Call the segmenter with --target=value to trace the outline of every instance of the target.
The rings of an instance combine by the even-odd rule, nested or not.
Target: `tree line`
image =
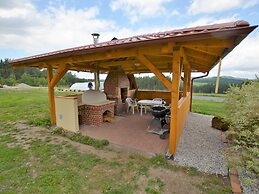
[[[209,78],[202,78],[198,80],[195,80],[193,86],[193,92],[196,93],[213,93],[215,92],[216,82],[216,77],[211,77]],[[154,76],[150,77],[137,77],[136,80],[139,89],[158,90],[167,90],[165,86]],[[248,80],[230,77],[224,77],[224,76],[220,78],[220,79],[218,92],[222,94],[227,92],[231,85],[234,85],[240,87],[243,83],[248,81]],[[180,90],[183,90],[183,82],[181,79],[180,84]],[[171,79],[168,75],[167,79],[171,81]]]
[[[41,69],[29,67],[23,67],[15,69],[14,70],[10,64],[8,59],[2,60],[1,58],[0,63],[0,85],[4,85],[13,86],[19,83],[23,83],[27,84],[31,86],[47,86],[48,81],[47,80],[47,72],[45,68]],[[69,72],[65,74],[65,76],[59,81],[58,85],[61,86],[70,86],[75,83],[78,82],[82,82],[93,81],[91,80],[78,78],[70,72]]]
[[[19,83],[24,83],[33,86],[47,86],[47,73],[46,69],[41,69],[28,67],[13,69],[10,64],[8,59],[0,60],[0,85],[7,85],[11,86],[15,85]],[[150,77],[146,76],[144,77],[136,77],[136,81],[139,89],[156,90],[167,90],[165,86],[154,76]],[[204,78],[195,80],[193,90],[196,93],[214,93],[215,89],[216,77],[212,77],[208,78]],[[247,80],[230,77],[221,77],[219,87],[219,93],[225,93],[229,89],[230,85],[235,85],[241,87],[242,84],[247,81]],[[70,72],[69,72],[58,82],[58,86],[66,86],[70,87],[73,84],[77,82],[86,82],[94,80],[84,79],[78,78]],[[180,90],[184,89],[183,88],[183,81],[180,82]],[[171,76],[167,76],[167,80],[171,80]]]

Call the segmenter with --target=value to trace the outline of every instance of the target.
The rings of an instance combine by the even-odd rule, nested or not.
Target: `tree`
[[[2,60],[1,58],[0,63],[0,76],[5,79],[7,78],[13,73],[11,65],[9,63],[8,59]]]

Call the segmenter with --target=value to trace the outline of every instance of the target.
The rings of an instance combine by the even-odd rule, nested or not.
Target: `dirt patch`
[[[37,162],[37,158],[36,158],[32,156],[31,156],[28,162],[27,161],[26,166],[29,170],[30,168],[30,173],[32,178],[36,178],[39,174],[38,175],[37,169],[33,168],[33,164]]]
[[[30,146],[30,142],[32,141],[39,140],[46,141],[50,143],[61,144],[69,143],[70,144],[74,147],[80,152],[83,153],[87,153],[94,154],[100,157],[101,158],[103,158],[111,160],[116,158],[121,157],[121,153],[107,150],[103,149],[97,149],[91,146],[72,141],[64,137],[56,135],[51,134],[51,130],[41,127],[39,127],[29,126],[23,123],[19,122],[15,123],[15,127],[22,130],[17,133],[12,134],[17,141],[13,143],[9,143],[8,146],[21,146],[26,149]]]
[[[198,177],[193,178],[192,176],[189,176],[185,173],[180,171],[174,172],[171,171],[166,169],[159,168],[153,169],[155,168],[151,168],[150,171],[150,177],[153,178],[159,177],[165,185],[164,189],[164,193],[173,193],[171,192],[178,193],[182,193],[195,194],[200,193],[200,190],[194,185],[199,184],[204,180],[202,178]]]

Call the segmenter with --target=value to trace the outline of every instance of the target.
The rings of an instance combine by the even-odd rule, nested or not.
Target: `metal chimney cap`
[[[98,33],[93,33],[91,34],[93,37],[94,44],[97,44],[98,42],[98,41],[100,34]]]
[[[98,33],[93,33],[91,35],[95,38],[97,38],[101,35]]]

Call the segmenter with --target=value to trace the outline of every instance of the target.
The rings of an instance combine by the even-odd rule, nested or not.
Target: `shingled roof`
[[[233,22],[217,24],[201,26],[173,30],[169,31],[140,35],[127,38],[120,39],[104,42],[65,49],[32,56],[13,60],[11,62],[14,66],[18,66],[21,64],[31,66],[35,66],[35,62],[47,62],[48,60],[52,60],[60,58],[64,58],[79,55],[84,55],[96,53],[100,53],[122,49],[138,47],[152,45],[159,45],[166,44],[171,42],[178,43],[187,43],[190,41],[194,41],[214,39],[218,40],[225,39],[223,40],[229,39],[234,40],[233,45],[229,46],[230,47],[222,46],[219,50],[215,49],[215,58],[210,65],[209,70],[218,60],[218,54],[221,48],[222,52],[223,57],[228,53],[248,35],[251,31],[258,26],[250,26],[248,22],[244,21],[237,21]],[[204,43],[204,47],[209,46],[210,42]],[[193,48],[188,48],[193,50],[194,53],[200,49],[196,50]],[[210,51],[213,53],[213,50]],[[210,52],[206,53],[209,54]]]

